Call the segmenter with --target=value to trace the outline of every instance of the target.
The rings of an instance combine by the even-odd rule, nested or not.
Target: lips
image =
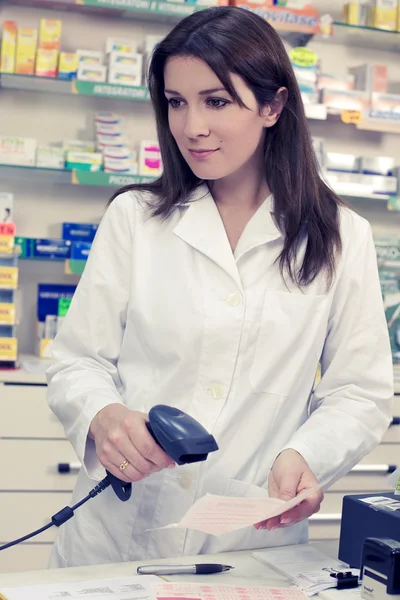
[[[192,157],[199,160],[205,159],[211,156],[216,152],[219,150],[217,149],[205,149],[201,150],[193,149],[189,149],[189,151]]]

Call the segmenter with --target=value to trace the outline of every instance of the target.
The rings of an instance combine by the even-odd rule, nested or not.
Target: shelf
[[[143,176],[112,174],[100,172],[57,170],[15,166],[0,165],[0,180],[8,179],[36,183],[40,182],[50,184],[65,184],[87,186],[107,187],[117,189],[126,185],[145,183],[153,180],[153,177]],[[342,173],[339,178],[337,173],[327,172],[325,176],[337,194],[350,201],[359,200],[375,201],[388,203],[389,199],[396,195],[387,194],[373,193],[371,185],[363,185],[353,180],[358,178],[356,173],[352,178],[349,173],[349,183],[344,182]]]
[[[59,10],[71,10],[86,13],[92,13],[142,20],[152,20],[175,23],[187,16],[195,12],[207,8],[207,6],[199,6],[195,4],[162,1],[158,0],[0,0],[0,5],[18,5],[41,8],[53,8]]]
[[[8,89],[57,94],[101,97],[125,100],[145,101],[149,102],[149,90],[145,87],[120,86],[106,83],[100,83],[81,81],[67,81],[54,78],[50,78],[12,74],[0,74],[0,87],[4,89]]]
[[[34,183],[41,182],[51,184],[69,184],[91,186],[118,188],[126,185],[144,183],[153,180],[151,177],[120,174],[112,174],[101,172],[79,171],[60,170],[18,166],[0,165],[0,180],[6,179],[10,180],[28,181]]]
[[[332,37],[320,37],[317,39],[322,39],[329,43],[348,46],[352,46],[392,52],[400,52],[400,32],[394,32],[368,27],[349,25],[345,23],[338,22],[334,22],[334,29]]]

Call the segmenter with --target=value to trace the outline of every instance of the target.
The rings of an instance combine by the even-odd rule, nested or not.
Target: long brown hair
[[[299,88],[288,55],[278,34],[265,20],[250,11],[233,7],[216,7],[197,12],[181,21],[154,50],[149,70],[149,90],[154,109],[163,165],[163,175],[153,182],[125,187],[114,195],[113,199],[123,191],[132,190],[151,191],[154,195],[153,216],[167,217],[177,205],[187,200],[191,193],[203,182],[196,177],[182,156],[169,129],[167,100],[164,94],[164,70],[166,62],[171,56],[189,56],[201,59],[212,69],[235,101],[244,106],[232,84],[230,74],[234,73],[241,77],[254,94],[260,108],[272,104],[279,88],[284,87],[288,90],[287,102],[277,123],[267,130],[264,149],[266,181],[274,197],[274,211],[277,222],[284,224],[284,247],[279,259],[281,272],[287,272],[292,280],[299,285],[310,284],[320,272],[324,272],[329,284],[333,280],[337,256],[341,250],[338,207],[344,202],[322,181],[314,152]],[[296,271],[295,263],[300,244],[305,240],[306,248],[302,263]]]

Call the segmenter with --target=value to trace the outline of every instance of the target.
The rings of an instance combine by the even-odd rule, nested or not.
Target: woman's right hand
[[[154,440],[146,428],[147,415],[141,412],[129,410],[125,405],[116,403],[107,406],[98,412],[90,424],[89,435],[95,442],[97,455],[102,465],[111,473],[125,482],[133,482],[141,480],[152,473],[157,472],[165,468],[173,468],[175,464]],[[128,465],[123,471],[118,467],[128,460]]]

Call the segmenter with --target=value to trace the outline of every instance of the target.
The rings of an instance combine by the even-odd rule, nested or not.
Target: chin
[[[210,165],[193,164],[189,163],[190,168],[196,177],[203,180],[218,180],[223,178],[231,174],[231,170],[218,169],[214,167],[214,168]]]

